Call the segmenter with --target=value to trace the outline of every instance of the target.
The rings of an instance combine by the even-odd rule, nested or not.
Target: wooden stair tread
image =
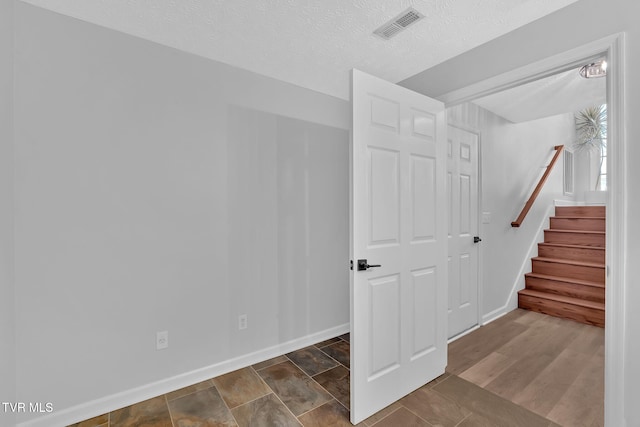
[[[606,220],[606,217],[602,216],[552,216],[549,218],[558,219],[602,219]]]
[[[567,259],[555,258],[537,257],[533,257],[531,261],[535,260],[545,262],[550,262],[564,264],[582,266],[600,268],[604,268],[606,264],[602,263],[598,263],[579,261]]]
[[[546,229],[543,231],[552,232],[559,232],[575,234],[591,234],[600,235],[604,235],[607,233],[604,231],[597,231],[581,230],[559,229]]]
[[[525,274],[525,289],[518,291],[518,307],[525,309],[557,317],[574,320],[583,323],[603,327],[605,323],[605,296],[606,213],[606,206],[568,206],[555,208],[555,214],[549,218],[549,228],[544,231],[544,242],[538,242],[538,257],[531,258],[532,272]]]
[[[574,305],[588,308],[598,310],[605,311],[605,304],[593,301],[585,300],[571,297],[543,292],[528,289],[524,289],[517,292],[521,295],[537,298],[550,300],[562,303]]]
[[[555,206],[555,216],[594,216],[599,216],[606,217],[606,206],[602,205],[592,205],[588,206]]]
[[[549,280],[568,283],[576,284],[585,286],[601,288],[605,288],[605,284],[598,282],[591,281],[579,279],[570,278],[559,276],[550,275],[538,273],[526,273],[524,277],[529,277]]]
[[[604,251],[605,249],[604,247],[590,246],[561,243],[547,242],[540,242],[539,245],[558,247],[562,247],[580,249],[589,249],[600,250]]]

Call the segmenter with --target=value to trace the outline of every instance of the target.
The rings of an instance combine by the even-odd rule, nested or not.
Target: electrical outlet
[[[156,335],[156,349],[159,350],[168,348],[169,344],[168,331],[158,331]]]
[[[238,317],[238,329],[240,330],[247,329],[248,325],[247,316],[246,314],[243,314]]]

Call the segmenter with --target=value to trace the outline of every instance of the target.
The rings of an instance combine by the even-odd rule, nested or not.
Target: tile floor
[[[349,336],[346,334],[279,357],[179,390],[76,424],[71,427],[139,427],[272,426],[349,426]],[[471,427],[475,426],[508,427],[549,427],[557,424],[455,375],[445,374],[359,424],[366,427],[429,426]]]

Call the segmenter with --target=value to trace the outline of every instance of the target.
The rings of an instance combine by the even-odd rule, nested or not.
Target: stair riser
[[[574,216],[597,217],[605,217],[606,213],[606,208],[603,206],[568,206],[564,207],[555,207],[555,216]]]
[[[583,323],[590,324],[604,328],[604,321],[605,315],[604,310],[600,310],[591,308],[578,306],[561,302],[523,295],[518,295],[518,303],[520,308],[554,316],[574,320]]]
[[[586,280],[605,284],[605,271],[604,267],[594,267],[577,265],[573,265],[536,260],[532,260],[533,273],[549,275],[582,280]]]
[[[538,246],[538,257],[555,258],[588,262],[601,263],[605,264],[605,250],[596,248],[582,248],[560,247],[541,245]]]
[[[568,218],[556,217],[550,219],[550,229],[569,230],[594,231],[606,231],[606,222],[604,218]]]
[[[605,288],[590,286],[574,283],[563,282],[527,276],[526,279],[526,288],[538,291],[543,292],[577,298],[591,301],[604,303],[605,299]]]
[[[605,247],[605,235],[603,234],[566,233],[552,230],[547,230],[543,233],[545,237],[544,241],[550,243],[559,243],[564,244],[588,246],[601,247]]]

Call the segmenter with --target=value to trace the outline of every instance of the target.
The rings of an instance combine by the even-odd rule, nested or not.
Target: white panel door
[[[352,76],[352,103],[353,113],[351,217],[353,270],[351,285],[351,421],[355,424],[428,382],[444,372],[447,358],[447,300],[446,129],[443,103],[353,69]],[[364,270],[358,270],[358,260],[365,260],[373,266]]]
[[[478,324],[478,243],[474,243],[474,237],[478,235],[478,135],[450,126],[447,131],[448,139],[447,156],[447,188],[449,212],[448,231],[448,262],[449,280],[448,303],[448,337],[450,338]]]

